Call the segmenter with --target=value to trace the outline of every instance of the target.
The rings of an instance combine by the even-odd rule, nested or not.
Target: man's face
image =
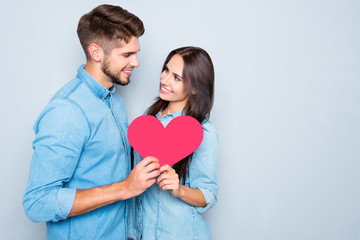
[[[139,67],[139,63],[138,61],[137,54],[140,49],[138,38],[132,36],[128,43],[121,41],[121,46],[113,48],[110,54],[105,54],[102,62],[101,69],[106,76],[108,77],[111,82],[121,85],[127,85],[130,81],[131,72],[135,67]]]

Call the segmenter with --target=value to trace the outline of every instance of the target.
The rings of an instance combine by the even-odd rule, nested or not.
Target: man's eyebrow
[[[137,51],[125,52],[121,54],[126,55],[136,54],[141,51],[140,50],[140,49]]]

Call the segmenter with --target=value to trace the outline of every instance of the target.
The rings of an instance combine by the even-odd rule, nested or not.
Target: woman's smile
[[[166,94],[171,93],[173,92],[169,90],[163,86],[161,86],[161,92]]]

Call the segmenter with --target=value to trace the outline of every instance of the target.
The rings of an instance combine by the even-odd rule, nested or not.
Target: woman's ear
[[[100,62],[102,59],[104,55],[104,53],[101,47],[98,45],[94,43],[91,43],[88,48],[88,50],[92,60],[96,62]]]

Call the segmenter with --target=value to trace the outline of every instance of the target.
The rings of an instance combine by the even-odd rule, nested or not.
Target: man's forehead
[[[137,38],[135,37],[133,37],[129,39],[128,43],[126,43],[126,41],[121,39],[115,40],[114,49],[113,49],[114,51],[123,53],[128,52],[139,52],[140,48],[139,42]]]

